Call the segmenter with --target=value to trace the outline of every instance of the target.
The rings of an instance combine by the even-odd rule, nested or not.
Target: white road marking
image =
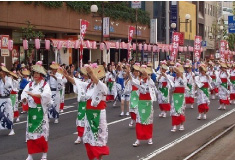
[[[174,146],[184,140],[200,131],[206,128],[220,120],[233,113],[234,111],[235,113],[235,109],[233,109],[229,111],[222,115],[207,123],[188,133],[175,140],[168,144],[167,144],[160,148],[152,152],[146,156],[141,158],[140,160],[148,160],[154,157],[164,151]]]
[[[64,106],[64,109],[67,109],[75,107],[76,106]]]
[[[111,122],[107,124],[108,126],[113,124],[118,123],[122,121],[124,121],[130,119],[132,117],[127,117],[125,118]],[[77,135],[79,133],[77,132],[73,133],[73,134]]]

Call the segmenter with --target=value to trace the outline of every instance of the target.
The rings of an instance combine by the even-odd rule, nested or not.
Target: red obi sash
[[[209,83],[207,82],[201,82],[205,85],[201,86],[204,88],[209,88]]]
[[[227,83],[227,78],[221,78],[222,83]]]
[[[235,81],[235,76],[230,76],[230,80],[233,81]]]
[[[108,82],[113,82],[111,78],[109,78]]]
[[[12,90],[10,94],[17,94],[17,92]]]
[[[139,100],[151,100],[151,96],[150,93],[148,93],[144,94],[140,93],[139,98]]]
[[[138,89],[136,86],[132,85],[132,91],[137,91]]]
[[[174,93],[185,93],[185,88],[183,87],[175,87]]]
[[[166,87],[167,86],[167,82],[162,82],[162,87]]]
[[[209,76],[213,79],[216,79],[216,76],[214,75]]]
[[[97,110],[101,110],[106,108],[106,102],[102,100],[102,102],[101,100],[97,107],[91,106],[91,99],[87,100],[86,110],[87,109],[92,109]]]

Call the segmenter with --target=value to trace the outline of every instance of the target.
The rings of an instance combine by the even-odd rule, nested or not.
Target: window
[[[205,26],[205,37],[207,37],[207,26]]]
[[[206,15],[207,11],[207,3],[205,3],[204,7],[205,5],[205,11],[204,11]]]

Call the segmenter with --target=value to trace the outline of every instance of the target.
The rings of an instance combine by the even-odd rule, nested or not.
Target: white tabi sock
[[[33,160],[33,158],[31,154],[28,154],[28,156],[26,160]]]
[[[42,159],[47,159],[47,153],[43,153],[42,155]]]

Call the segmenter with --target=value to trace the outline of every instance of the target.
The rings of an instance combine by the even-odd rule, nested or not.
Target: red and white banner
[[[128,37],[128,42],[131,43],[131,41],[132,41],[135,29],[135,27],[133,26],[129,26]]]
[[[221,40],[220,43],[220,52],[221,60],[225,60],[226,58],[225,53],[226,55],[225,51],[227,47],[227,41],[225,40]]]
[[[89,23],[88,21],[80,19],[80,42],[81,40],[80,47],[80,67],[82,67],[83,53],[83,41],[88,27]]]
[[[179,45],[180,37],[180,33],[179,32],[175,32],[173,33],[172,42],[172,46],[171,53],[170,57],[171,61],[175,61],[177,57]]]
[[[202,37],[200,36],[195,36],[194,45],[194,57],[195,61],[199,61],[201,54],[201,45]]]

